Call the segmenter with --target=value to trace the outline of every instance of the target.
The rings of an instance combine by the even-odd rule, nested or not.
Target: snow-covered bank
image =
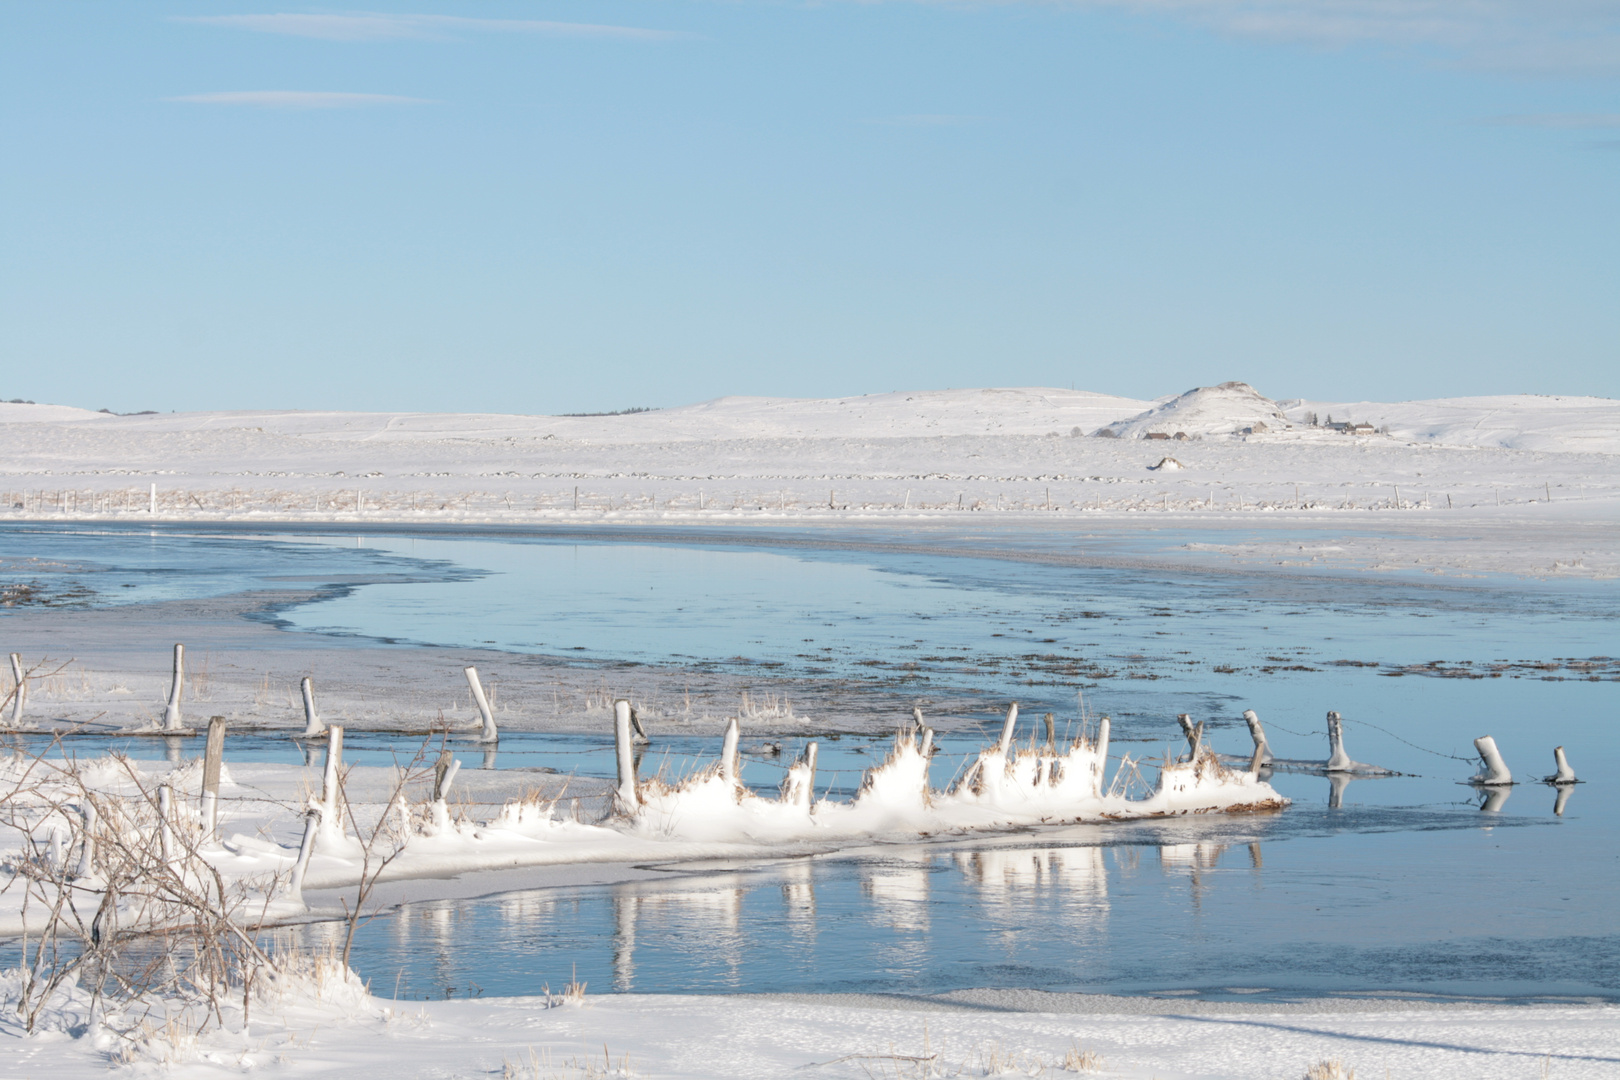
[[[299,766],[249,765],[223,772],[217,791],[223,816],[217,831],[190,798],[204,775],[198,761],[173,768],[112,758],[78,762],[12,756],[0,764],[0,850],[7,860],[0,895],[0,934],[39,929],[52,921],[56,895],[66,889],[79,910],[96,910],[101,893],[201,891],[215,874],[222,899],[229,884],[242,920],[265,922],[304,914],[301,889],[345,887],[508,867],[770,855],[837,850],[839,846],[1041,826],[1198,814],[1279,810],[1289,804],[1255,772],[1224,766],[1207,747],[1159,764],[1151,792],[1128,756],[1107,779],[1108,723],[1064,745],[1012,742],[1014,707],[1001,740],[984,749],[960,781],[941,791],[930,787],[926,767],[933,734],[926,729],[899,734],[889,757],[866,773],[854,800],[815,797],[814,742],[774,798],[756,794],[740,783],[734,721],[716,765],[680,779],[637,779],[630,753],[629,706],[620,702],[621,777],[609,806],[600,785],[587,781],[569,795],[570,777],[485,776],[475,805],[450,800],[457,766],[429,769],[427,754],[393,768],[342,767],[341,750],[328,757],[318,799]],[[123,926],[178,919],[167,900],[140,903],[118,916]],[[332,746],[341,748],[342,729],[332,729]],[[145,856],[163,870],[141,871]],[[162,854],[148,848],[160,833]]]
[[[373,1078],[503,1076],[529,1080],[620,1077],[716,1080],[807,1075],[830,1078],[1072,1075],[1169,1080],[1297,1080],[1319,1062],[1338,1060],[1361,1077],[1420,1076],[1430,1080],[1514,1080],[1544,1076],[1574,1080],[1612,1076],[1620,1064],[1620,1008],[1593,1004],[1507,1006],[1353,999],[1279,1004],[976,991],[934,997],[594,995],[563,1002],[561,996],[421,1002],[358,998],[341,986],[322,996],[313,988],[257,1005],[246,1028],[230,1010],[225,1025],[193,1038],[180,1023],[134,1047],[104,1031],[73,1036],[61,1029],[24,1038],[9,1015],[0,1020],[0,1047],[12,1074],[74,1080],[108,1075],[109,1060],[131,1059],[143,1073],[164,1060],[163,1074],[184,1080],[269,1070],[313,1077]],[[70,1030],[86,1020],[82,1004],[61,1009],[56,1020]]]

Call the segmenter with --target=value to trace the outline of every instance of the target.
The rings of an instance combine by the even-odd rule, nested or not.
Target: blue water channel
[[[420,997],[536,992],[576,975],[596,990],[695,991],[859,990],[910,993],[980,986],[1245,996],[1406,992],[1477,997],[1620,997],[1620,803],[1608,781],[1620,768],[1613,737],[1620,591],[1614,584],[1420,580],[1396,575],[1152,570],[1083,562],[1087,538],[1057,534],[1015,560],[953,553],[949,545],[864,534],[839,547],[825,533],[769,535],[756,544],[704,536],[204,534],[0,529],[0,574],[43,581],[73,606],[312,587],[316,596],[278,613],[288,632],[561,655],[582,664],[632,660],[803,681],[852,681],[923,700],[1013,699],[1072,723],[1081,692],[1088,710],[1113,714],[1120,750],[1148,754],[1174,742],[1177,711],[1207,719],[1218,750],[1247,752],[1241,709],[1259,710],[1281,758],[1324,758],[1323,712],[1343,712],[1352,755],[1407,775],[1334,787],[1323,777],[1280,773],[1273,782],[1297,803],[1281,815],[1089,827],[705,868],[663,867],[656,878],[612,886],[568,886],[409,906],[360,930],[355,962],[381,992]],[[604,736],[509,735],[494,755],[460,749],[466,768],[545,768],[607,776],[613,764]],[[1553,788],[1525,782],[1492,802],[1466,785],[1472,737],[1489,733],[1525,781],[1551,771],[1551,746],[1562,743],[1585,779],[1556,811]],[[881,740],[848,735],[822,743],[822,771],[844,789],[884,750]],[[231,745],[241,760],[303,760],[287,739],[243,737]],[[942,784],[979,739],[972,729],[946,738],[935,779]],[[393,740],[353,732],[350,756],[381,760],[400,751]],[[744,776],[763,790],[780,780],[780,758],[750,756]],[[698,739],[669,739],[652,750],[687,762],[714,751]],[[196,753],[149,739],[132,750],[143,756]],[[1139,537],[1145,548],[1205,539],[1190,533]],[[312,944],[331,928],[311,925],[296,932]]]

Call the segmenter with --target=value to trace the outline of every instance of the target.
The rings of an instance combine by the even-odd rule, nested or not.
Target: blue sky
[[[0,395],[118,410],[286,407],[546,412],[679,404],[725,394],[823,396],[953,386],[1054,384],[1149,398],[1236,377],[1274,396],[1385,399],[1520,392],[1620,395],[1620,4],[1610,0],[1154,0],[971,3],[720,0],[395,4],[365,9],[224,3],[61,2],[0,6]]]

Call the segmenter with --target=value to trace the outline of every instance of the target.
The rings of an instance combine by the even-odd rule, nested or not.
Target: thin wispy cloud
[[[1541,73],[1620,73],[1620,4],[1613,0],[989,0],[996,3],[1017,3],[1075,9],[1112,9],[1143,15],[1174,17],[1232,35],[1328,46],[1381,45],[1429,52],[1465,65]],[[919,0],[928,3],[958,3],[954,0]]]
[[[935,128],[961,126],[980,122],[983,118],[978,116],[959,114],[903,114],[894,116],[865,118],[862,123],[885,126],[927,128]]]
[[[333,109],[426,104],[434,103],[429,99],[380,94],[318,91],[261,90],[257,91],[227,91],[178,96],[164,99],[173,102],[211,105],[238,106],[271,109]]]
[[[1505,115],[1490,118],[1487,122],[1494,125],[1574,130],[1609,129],[1620,128],[1620,113],[1551,113],[1541,114]]]
[[[654,41],[695,37],[686,32],[608,25],[524,19],[492,19],[449,15],[358,12],[343,14],[279,13],[171,17],[178,22],[255,32],[334,41],[361,42],[400,40],[446,40],[473,34],[523,34],[560,37]]]

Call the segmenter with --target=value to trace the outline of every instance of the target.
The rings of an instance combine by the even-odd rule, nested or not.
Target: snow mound
[[[1175,471],[1183,469],[1185,466],[1175,458],[1167,456],[1163,458],[1155,465],[1149,466],[1150,471]]]
[[[1195,388],[1128,419],[1106,425],[1119,438],[1146,438],[1156,434],[1172,437],[1180,432],[1188,436],[1224,435],[1281,429],[1290,423],[1277,403],[1260,394],[1246,383],[1231,381],[1216,386]]]

